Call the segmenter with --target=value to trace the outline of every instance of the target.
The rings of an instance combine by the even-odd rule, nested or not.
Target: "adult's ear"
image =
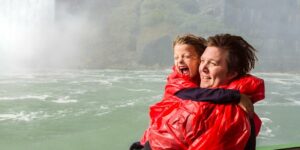
[[[236,72],[229,72],[227,78],[228,76],[229,81],[231,81],[237,77],[238,75],[238,73]]]

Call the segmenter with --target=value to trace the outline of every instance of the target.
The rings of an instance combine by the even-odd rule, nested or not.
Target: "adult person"
[[[199,69],[201,79],[200,88],[220,88],[224,87],[228,88],[239,89],[243,93],[251,95],[253,103],[264,98],[264,87],[263,80],[255,78],[250,78],[246,80],[250,75],[247,75],[254,66],[257,59],[255,55],[255,49],[247,42],[241,37],[228,34],[220,34],[208,38],[207,48],[201,57],[201,63]],[[246,149],[255,149],[255,137],[258,133],[261,125],[261,122],[257,115],[255,115],[253,120],[249,119],[252,125],[251,132],[251,141],[246,145]],[[185,89],[177,93],[177,96],[183,99],[199,100],[197,97],[197,91],[198,93],[202,92],[198,89]],[[248,84],[242,83],[236,83],[239,82],[248,82]],[[222,138],[218,135],[220,140]],[[205,140],[210,141],[209,138]],[[217,144],[216,140],[210,140],[216,142]]]
[[[201,105],[206,107],[209,106],[209,110],[213,110],[215,105],[211,105],[211,106],[201,103],[189,101],[183,101],[174,96],[169,95],[167,99],[151,107],[150,115],[154,116],[147,136],[147,140],[149,140],[150,146],[153,149],[199,149],[195,146],[200,145],[194,140],[199,137],[201,132],[205,132],[205,130],[212,131],[209,128],[200,126],[192,122],[187,118],[194,118],[193,120],[198,122],[204,121],[206,116],[210,116],[206,110],[200,109]],[[178,90],[182,88],[191,87],[185,85],[191,85],[191,83],[186,80],[180,80],[179,82],[177,76],[169,76],[168,82],[166,88],[171,93]],[[242,125],[247,126],[247,120],[242,118],[241,121],[232,121],[239,125],[244,124]],[[194,132],[198,132],[195,136],[191,131],[192,127]],[[182,74],[188,74],[185,69]],[[247,137],[247,132],[243,132],[245,137],[245,134]],[[191,135],[186,135],[186,133],[191,133]],[[177,82],[181,84],[173,84]],[[197,115],[193,114],[197,111]],[[236,108],[235,105],[231,107]],[[193,129],[196,127],[197,129]]]

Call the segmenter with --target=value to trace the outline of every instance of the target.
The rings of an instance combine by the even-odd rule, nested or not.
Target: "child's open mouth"
[[[189,75],[189,68],[187,67],[179,67],[179,70],[181,74],[185,75]]]

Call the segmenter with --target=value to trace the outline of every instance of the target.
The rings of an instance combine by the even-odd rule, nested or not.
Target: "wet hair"
[[[175,45],[180,44],[185,44],[193,46],[196,50],[196,53],[200,56],[202,55],[206,47],[206,40],[204,38],[196,36],[192,34],[184,34],[186,35],[177,36],[175,40],[173,42],[173,47],[174,49]]]
[[[255,63],[257,60],[257,58],[255,54],[256,50],[246,41],[241,37],[239,36],[227,34],[217,34],[217,35],[209,37],[207,42],[207,46],[211,46],[220,48],[220,49],[228,51],[227,64],[227,65],[229,72],[233,73],[234,72],[238,73],[238,77],[239,77],[248,73],[255,67]]]

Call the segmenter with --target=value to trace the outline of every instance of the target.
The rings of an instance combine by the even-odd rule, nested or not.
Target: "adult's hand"
[[[239,104],[240,107],[245,111],[246,111],[250,118],[253,118],[254,112],[254,107],[252,102],[248,96],[243,94],[241,94],[241,98]]]

